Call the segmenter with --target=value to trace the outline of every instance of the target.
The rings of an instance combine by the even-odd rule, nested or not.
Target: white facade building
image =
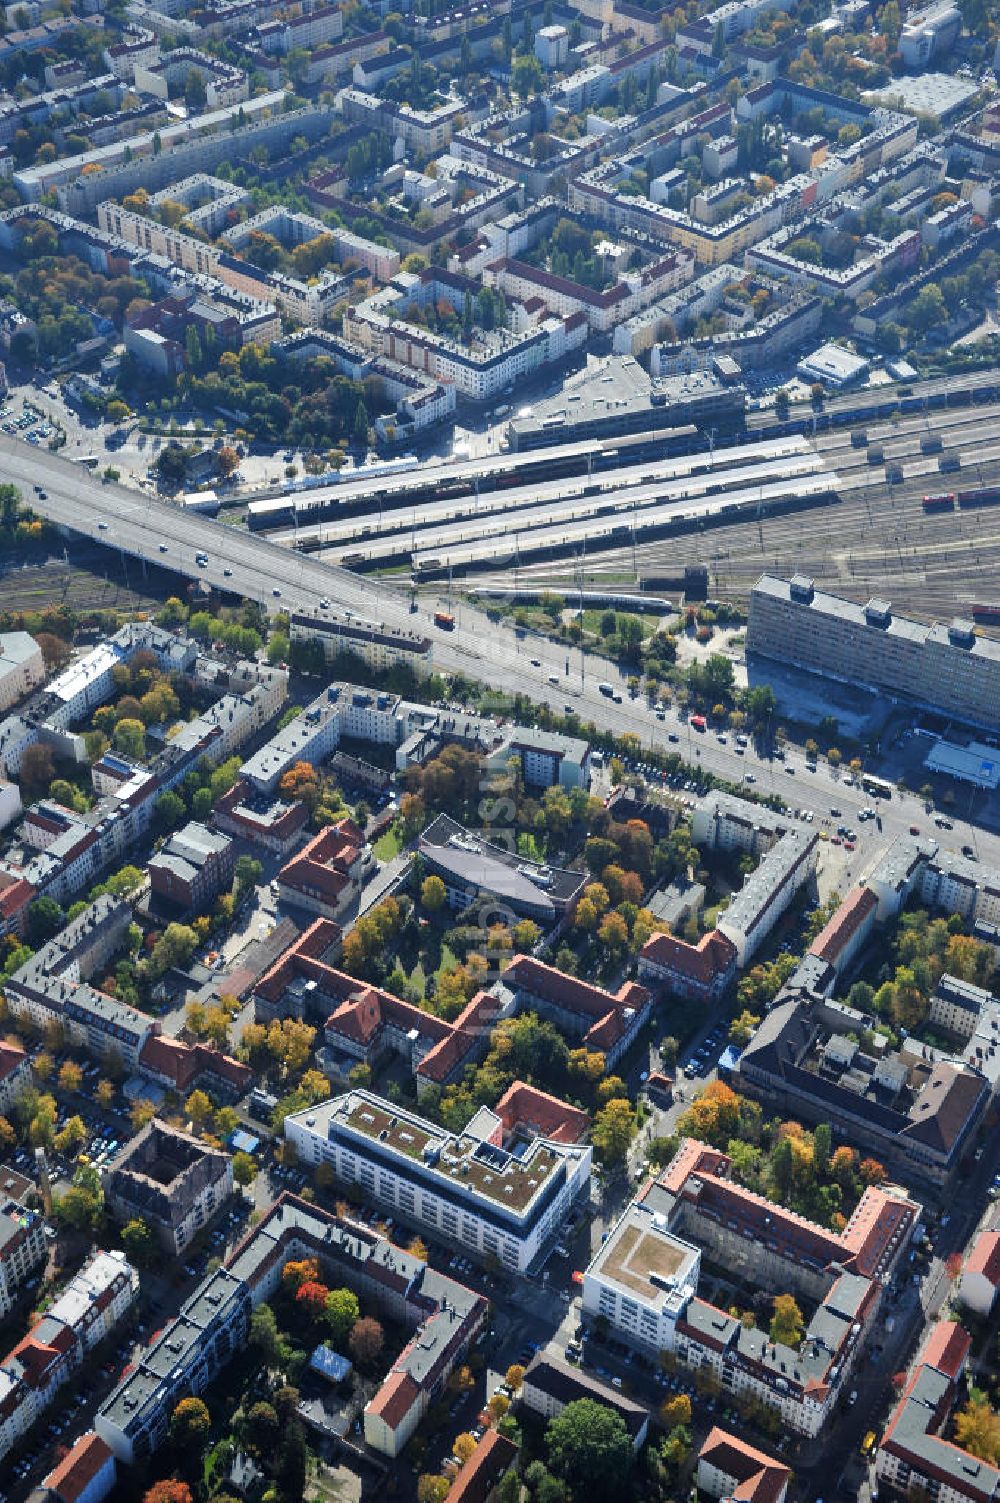
[[[504,1148],[501,1119],[484,1107],[477,1112],[462,1133],[455,1135],[366,1091],[353,1091],[286,1117],[283,1131],[304,1164],[328,1163],[342,1183],[357,1186],[364,1197],[479,1259],[496,1260],[511,1272],[526,1272],[560,1232],[572,1207],[588,1194],[593,1151],[588,1145],[567,1145],[538,1138],[524,1138]]]

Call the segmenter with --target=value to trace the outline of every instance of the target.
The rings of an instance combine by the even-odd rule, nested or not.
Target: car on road
[[[281,594],[281,589],[275,586],[272,590],[272,595],[276,598],[280,598]]]

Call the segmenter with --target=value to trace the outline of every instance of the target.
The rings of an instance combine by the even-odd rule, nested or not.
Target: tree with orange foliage
[[[296,1292],[295,1298],[296,1304],[304,1309],[312,1320],[317,1320],[325,1315],[327,1298],[330,1292],[329,1287],[317,1280],[307,1280],[300,1285]]]
[[[862,1160],[859,1166],[859,1172],[863,1183],[867,1186],[875,1186],[883,1184],[887,1178],[886,1168],[878,1161],[873,1158],[869,1157]]]
[[[167,1478],[156,1482],[144,1493],[142,1503],[193,1503],[193,1496],[190,1488],[185,1482],[172,1478]]]
[[[854,1149],[842,1144],[833,1153],[830,1159],[829,1170],[832,1179],[843,1188],[848,1187],[856,1172],[858,1163],[858,1156]]]
[[[729,1140],[736,1135],[739,1123],[740,1097],[724,1082],[716,1080],[708,1084],[695,1098],[678,1122],[678,1131],[683,1135],[693,1137],[719,1147],[724,1147]]]
[[[318,803],[320,791],[316,771],[310,763],[300,759],[281,778],[279,784],[279,793],[283,799],[290,802],[301,801],[311,809]]]
[[[319,1282],[319,1265],[316,1259],[311,1258],[300,1260],[291,1260],[286,1264],[282,1274],[282,1280],[285,1291],[296,1296],[301,1286],[306,1282]]]

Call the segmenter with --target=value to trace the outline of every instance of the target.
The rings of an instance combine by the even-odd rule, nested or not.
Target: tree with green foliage
[[[130,1262],[139,1268],[151,1266],[158,1258],[158,1247],[149,1223],[141,1219],[133,1218],[121,1229],[121,1239],[123,1248]]]
[[[350,1333],[360,1316],[360,1307],[356,1295],[346,1287],[330,1290],[325,1303],[325,1318],[330,1330],[333,1341],[339,1348],[349,1337]]]
[[[618,1497],[627,1489],[634,1459],[631,1439],[622,1419],[615,1411],[591,1399],[580,1399],[570,1403],[546,1426],[545,1447],[549,1469],[560,1479],[574,1497],[593,1496]]]
[[[26,924],[26,937],[30,946],[36,949],[41,947],[63,927],[65,920],[64,910],[52,897],[42,896],[31,902],[28,908]]]

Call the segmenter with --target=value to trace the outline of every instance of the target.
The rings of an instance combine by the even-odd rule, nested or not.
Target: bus
[[[863,789],[874,797],[883,798],[887,800],[892,799],[893,785],[885,780],[868,773],[861,775],[860,783]]]

